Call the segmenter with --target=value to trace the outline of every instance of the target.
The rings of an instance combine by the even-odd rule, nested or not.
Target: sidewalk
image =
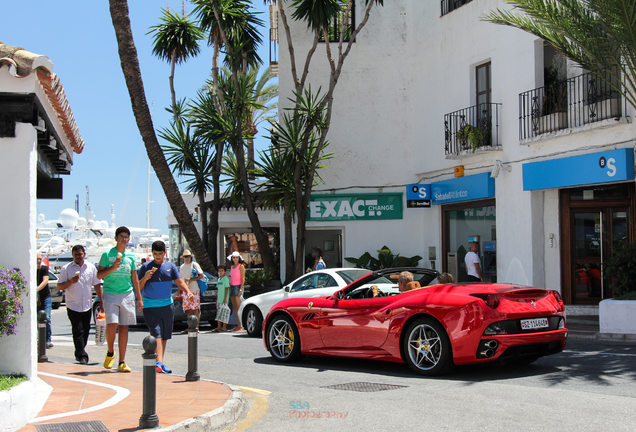
[[[142,386],[143,376],[141,372],[122,373],[103,369],[100,364],[92,366],[48,362],[38,364],[38,377],[53,388],[37,418],[19,431],[23,432],[71,430],[75,431],[90,430],[127,431],[138,430],[139,419],[143,412],[143,395]],[[244,402],[239,390],[225,384],[208,381],[186,382],[184,377],[157,373],[156,396],[156,413],[163,431],[211,431],[226,427],[238,419],[243,409]],[[81,423],[61,425],[70,422],[89,422],[94,423],[83,428]]]
[[[599,315],[578,315],[572,316],[568,315],[566,319],[566,326],[568,329],[568,337],[572,338],[587,339],[596,339],[599,332]]]

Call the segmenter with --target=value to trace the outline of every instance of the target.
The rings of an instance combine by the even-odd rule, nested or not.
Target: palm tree
[[[122,69],[131,100],[132,108],[151,163],[161,184],[172,211],[187,241],[195,256],[203,268],[209,271],[213,271],[213,267],[186,206],[156,137],[149,108],[146,101],[136,48],[134,42],[130,22],[127,0],[109,0],[111,17],[118,45],[118,50]]]
[[[636,109],[636,2],[632,0],[505,0],[516,8],[512,11],[500,10],[484,15],[481,19],[495,23],[515,27],[542,38],[572,60],[596,75],[625,97],[630,104]]]
[[[186,184],[186,191],[198,196],[200,209],[203,235],[203,247],[209,251],[207,232],[208,228],[207,215],[207,209],[205,198],[207,191],[212,189],[213,183],[211,176],[215,157],[214,146],[208,142],[203,141],[200,136],[191,134],[191,125],[185,122],[182,114],[183,104],[180,104],[180,110],[177,123],[171,122],[171,128],[163,128],[158,135],[169,144],[162,146],[163,151],[168,156],[167,163],[173,167],[173,172],[190,179]]]
[[[174,79],[175,65],[186,61],[189,57],[193,57],[199,54],[200,50],[199,41],[204,39],[204,34],[200,28],[188,20],[186,16],[181,17],[175,12],[163,9],[162,23],[154,26],[153,25],[147,34],[154,34],[154,45],[152,53],[159,58],[170,62],[171,68],[169,80],[172,99],[173,122],[178,123],[177,114],[177,108],[176,95],[174,85]]]
[[[276,122],[277,116],[277,110],[278,84],[268,84],[270,80],[274,77],[267,66],[259,78],[257,79],[258,68],[250,68],[247,74],[250,81],[253,85],[252,93],[255,95],[256,104],[253,108],[249,121],[246,127],[246,137],[248,166],[250,170],[254,171],[254,138],[258,133],[258,125],[265,121],[271,122]]]

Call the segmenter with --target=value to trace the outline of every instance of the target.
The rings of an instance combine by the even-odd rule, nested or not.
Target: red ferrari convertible
[[[564,349],[567,337],[565,306],[558,292],[544,289],[504,284],[464,283],[428,285],[440,274],[434,270],[415,268],[396,268],[371,272],[328,297],[297,298],[280,301],[272,308],[263,325],[265,347],[278,362],[294,362],[304,354],[376,359],[397,362],[405,362],[418,374],[431,376],[446,373],[456,365],[502,360],[509,362],[530,363],[543,356],[558,353]],[[398,290],[397,277],[403,270],[413,274],[414,279],[403,293]]]

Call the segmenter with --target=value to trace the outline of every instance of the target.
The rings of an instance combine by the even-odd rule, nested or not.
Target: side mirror
[[[342,300],[344,297],[344,291],[341,290],[336,293],[336,299],[338,300]]]
[[[286,286],[285,288],[284,286],[284,291],[289,293],[291,290],[291,286]]]

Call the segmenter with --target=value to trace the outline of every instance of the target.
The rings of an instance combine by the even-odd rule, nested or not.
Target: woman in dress
[[[240,318],[238,315],[238,311],[241,304],[241,298],[245,281],[245,270],[244,261],[238,251],[234,251],[228,258],[231,262],[230,277],[230,289],[229,293],[232,306],[236,314],[237,322],[237,327],[233,328],[232,331],[243,331]]]
[[[188,317],[192,315],[196,316],[198,320],[197,327],[198,332],[200,321],[200,292],[197,280],[204,278],[203,272],[198,263],[194,262],[191,252],[186,249],[181,257],[184,261],[180,268],[179,272],[184,281],[193,295],[186,297],[184,295],[182,306]],[[180,333],[186,334],[189,330],[185,330]]]

